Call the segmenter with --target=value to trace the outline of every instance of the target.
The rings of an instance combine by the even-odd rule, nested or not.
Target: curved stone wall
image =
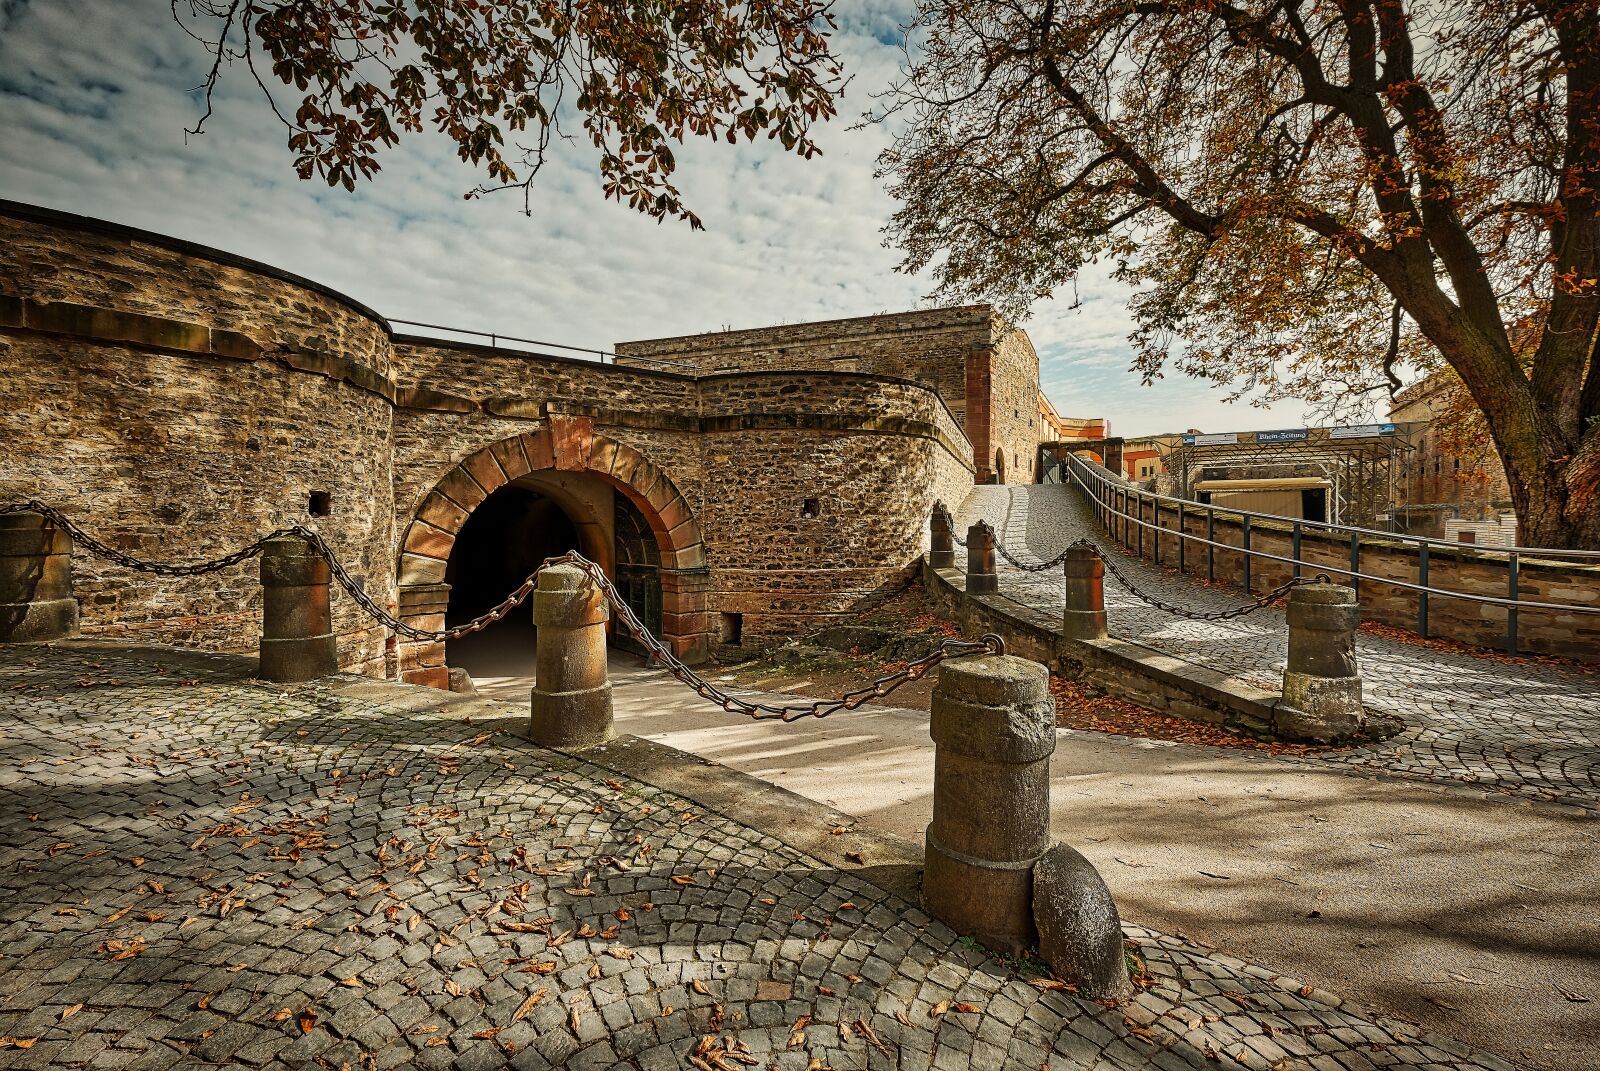
[[[394,601],[390,402],[376,390],[389,364],[387,326],[360,307],[260,266],[99,223],[34,210],[0,209],[0,426],[0,501],[35,497],[60,508],[107,543],[143,558],[162,561],[212,559],[281,524],[306,522],[311,491],[327,492],[332,511],[316,523],[373,594]],[[260,592],[254,561],[209,577],[184,579],[136,575],[79,551],[73,558],[84,632],[215,649],[251,649],[259,632]],[[335,600],[341,664],[371,672],[383,668],[384,638],[347,600]],[[293,371],[278,362],[290,356],[309,371]]]

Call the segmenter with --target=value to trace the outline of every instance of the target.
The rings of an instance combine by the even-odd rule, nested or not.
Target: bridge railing
[[[1194,558],[1203,553],[1206,580],[1216,581],[1218,551],[1239,555],[1242,587],[1252,590],[1252,562],[1272,562],[1287,566],[1297,578],[1305,568],[1337,569],[1359,593],[1364,585],[1384,585],[1412,594],[1416,600],[1414,629],[1423,637],[1430,636],[1430,612],[1434,599],[1455,600],[1505,610],[1504,648],[1509,654],[1519,654],[1519,614],[1532,611],[1600,617],[1600,572],[1588,580],[1592,601],[1557,602],[1523,597],[1522,565],[1528,560],[1574,566],[1600,566],[1600,551],[1547,549],[1515,546],[1489,548],[1421,536],[1266,514],[1161,495],[1127,483],[1074,454],[1068,454],[1062,472],[1088,500],[1102,529],[1139,557],[1149,556],[1154,563],[1174,565],[1183,574],[1199,567]],[[1504,594],[1439,585],[1432,571],[1432,556],[1443,549],[1452,556],[1505,567]],[[1375,544],[1412,551],[1416,562],[1411,577],[1374,573],[1363,568],[1363,554],[1371,554]],[[1304,544],[1308,533],[1320,542],[1348,545],[1348,565],[1333,566],[1325,559],[1307,560]],[[1288,554],[1277,553],[1252,544],[1262,532],[1287,536]],[[1219,540],[1219,515],[1225,527],[1238,526],[1238,542]],[[1191,531],[1192,524],[1203,527],[1204,535]],[[1163,541],[1172,545],[1163,561]]]

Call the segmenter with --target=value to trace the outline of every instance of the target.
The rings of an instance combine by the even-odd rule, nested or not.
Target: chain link
[[[575,551],[548,560],[540,568],[569,563],[579,568],[602,593],[627,629],[673,677],[724,710],[759,720],[778,720],[789,722],[805,717],[823,718],[842,710],[852,710],[870,700],[886,696],[901,686],[925,676],[928,671],[949,658],[986,654],[1005,654],[1004,642],[998,635],[986,634],[975,641],[945,640],[927,654],[895,672],[833,700],[818,700],[804,704],[777,705],[743,700],[720,689],[694,672],[644,626],[633,610],[618,594],[599,566]]]
[[[0,516],[28,512],[41,514],[70,535],[75,543],[97,555],[132,570],[170,577],[188,577],[205,575],[235,566],[260,554],[267,541],[307,531],[299,526],[279,529],[221,558],[195,563],[175,564],[146,561],[112,547],[95,538],[57,509],[36,501],[0,507]]]
[[[675,679],[728,712],[760,720],[793,721],[803,717],[823,718],[843,710],[853,710],[869,700],[883,698],[905,684],[918,680],[945,660],[957,657],[1006,653],[1003,638],[988,633],[975,641],[945,640],[926,655],[837,699],[785,705],[751,702],[729,694],[694,672],[643,624],[598,565],[575,551],[545,560],[521,585],[492,609],[465,624],[442,630],[420,630],[396,618],[369,596],[341,562],[321,534],[301,524],[277,530],[224,557],[207,562],[177,565],[144,561],[110,547],[90,535],[55,508],[31,501],[0,508],[0,516],[25,512],[40,513],[67,532],[85,549],[131,569],[166,576],[197,576],[227,568],[259,555],[269,540],[293,536],[303,538],[328,564],[332,578],[360,608],[381,624],[410,639],[430,642],[454,639],[478,631],[503,618],[535,590],[540,572],[554,565],[570,564],[581,570],[596,587],[628,631]]]
[[[1061,566],[1075,547],[1086,547],[1093,551],[1113,576],[1135,597],[1153,607],[1176,616],[1203,621],[1227,620],[1244,616],[1273,604],[1294,588],[1305,585],[1331,583],[1331,579],[1325,572],[1309,577],[1296,577],[1257,597],[1249,603],[1223,611],[1194,611],[1168,603],[1140,590],[1115,563],[1103,548],[1090,539],[1079,539],[1054,558],[1036,563],[1023,562],[1006,550],[1002,537],[981,519],[978,523],[990,529],[996,553],[1014,567],[1025,572],[1037,573]],[[954,534],[954,519],[946,509],[942,514]]]
[[[1157,609],[1177,616],[1199,621],[1217,621],[1238,618],[1272,605],[1294,588],[1307,585],[1332,583],[1331,578],[1325,573],[1293,578],[1271,590],[1256,597],[1252,602],[1222,611],[1203,612],[1190,610],[1167,603],[1142,591],[1132,583],[1100,546],[1087,539],[1080,539],[1071,546],[1085,546],[1092,550],[1108,571],[1135,597]]]

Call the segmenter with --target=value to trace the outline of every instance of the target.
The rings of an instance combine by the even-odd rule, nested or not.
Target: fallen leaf
[[[77,1013],[83,1009],[84,1003],[78,1003],[65,1008],[60,1014],[60,1019],[57,1021],[62,1021]]]
[[[930,1018],[936,1018],[941,1017],[949,1011],[951,1002],[947,1000],[944,1000],[935,1005],[930,1011]]]
[[[861,853],[853,851],[846,851],[844,854],[845,859],[859,865],[864,864],[864,859]]]
[[[539,988],[529,995],[516,1010],[512,1018],[513,1023],[520,1021],[536,1006],[544,999],[548,992],[547,988]]]
[[[1588,1003],[1590,998],[1576,991],[1556,983],[1555,987],[1562,996],[1570,1002],[1579,1003]]]
[[[299,1014],[297,1021],[302,1034],[309,1034],[316,1025],[317,1021],[317,1015],[308,1007]]]

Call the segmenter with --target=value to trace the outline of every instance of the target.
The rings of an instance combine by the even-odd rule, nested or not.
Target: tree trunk
[[[1559,463],[1552,463],[1565,454],[1559,450],[1512,451],[1497,441],[1518,523],[1518,543],[1523,546],[1562,549],[1600,550],[1600,504],[1597,500],[1600,477],[1592,458],[1578,458]]]

